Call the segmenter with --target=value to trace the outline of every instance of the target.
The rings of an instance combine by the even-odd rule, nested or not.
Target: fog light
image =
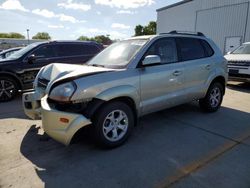
[[[63,123],[69,123],[69,119],[65,118],[60,118],[60,121]]]

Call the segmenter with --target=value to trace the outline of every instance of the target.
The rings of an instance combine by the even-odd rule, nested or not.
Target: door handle
[[[174,71],[173,74],[174,76],[178,76],[182,74],[182,71]]]
[[[212,65],[207,65],[204,67],[208,70],[210,70],[211,66]]]

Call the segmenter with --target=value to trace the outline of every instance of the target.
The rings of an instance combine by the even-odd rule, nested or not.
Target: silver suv
[[[115,43],[104,50],[85,65],[77,65],[51,64],[42,68],[35,79],[34,86],[35,91],[23,94],[23,105],[26,115],[33,119],[42,119],[42,125],[44,130],[49,136],[62,143],[68,145],[76,133],[82,128],[88,125],[93,126],[95,137],[98,143],[107,147],[114,147],[120,145],[127,139],[136,123],[137,118],[149,113],[155,112],[163,109],[168,108],[194,100],[198,100],[202,109],[209,112],[213,112],[219,109],[225,92],[225,87],[227,80],[227,62],[216,45],[212,41],[201,34],[184,34],[173,32],[172,33],[149,36],[135,37]]]

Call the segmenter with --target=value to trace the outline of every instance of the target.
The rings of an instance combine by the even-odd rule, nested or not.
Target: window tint
[[[200,40],[201,44],[202,44],[206,54],[206,57],[209,57],[213,55],[214,53],[213,48],[212,50],[211,46],[208,44],[209,43],[204,40]]]
[[[178,43],[179,47],[179,51],[181,58],[182,61],[184,61],[198,59],[206,57],[206,55],[204,49],[199,40],[200,39],[188,38],[177,38]]]
[[[56,47],[53,45],[46,45],[44,46],[43,46],[37,49],[33,52],[34,55],[39,58],[48,58],[57,56],[55,54],[54,48]]]
[[[161,63],[170,63],[177,62],[177,53],[175,41],[173,38],[167,38],[165,39],[161,39],[155,42],[149,49],[145,55],[145,56],[150,55],[158,55],[161,59]]]
[[[70,56],[87,55],[92,55],[96,54],[100,51],[96,46],[88,44],[58,44],[57,49],[58,56]]]

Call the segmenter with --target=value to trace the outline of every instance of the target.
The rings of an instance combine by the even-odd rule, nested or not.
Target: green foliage
[[[108,35],[106,36],[102,35],[98,35],[100,36],[97,36],[89,38],[86,36],[81,36],[76,40],[90,41],[94,41],[100,43],[104,45],[110,45],[113,41],[110,39]]]
[[[49,40],[51,39],[50,35],[46,32],[38,32],[37,34],[32,37],[32,39],[36,39]]]
[[[151,21],[147,24],[149,25],[144,26],[140,25],[136,25],[135,30],[135,36],[148,35],[152,35],[156,34],[156,29],[157,25],[155,21]]]
[[[25,36],[19,33],[13,32],[9,33],[0,33],[0,38],[9,38],[24,39],[25,37]]]

